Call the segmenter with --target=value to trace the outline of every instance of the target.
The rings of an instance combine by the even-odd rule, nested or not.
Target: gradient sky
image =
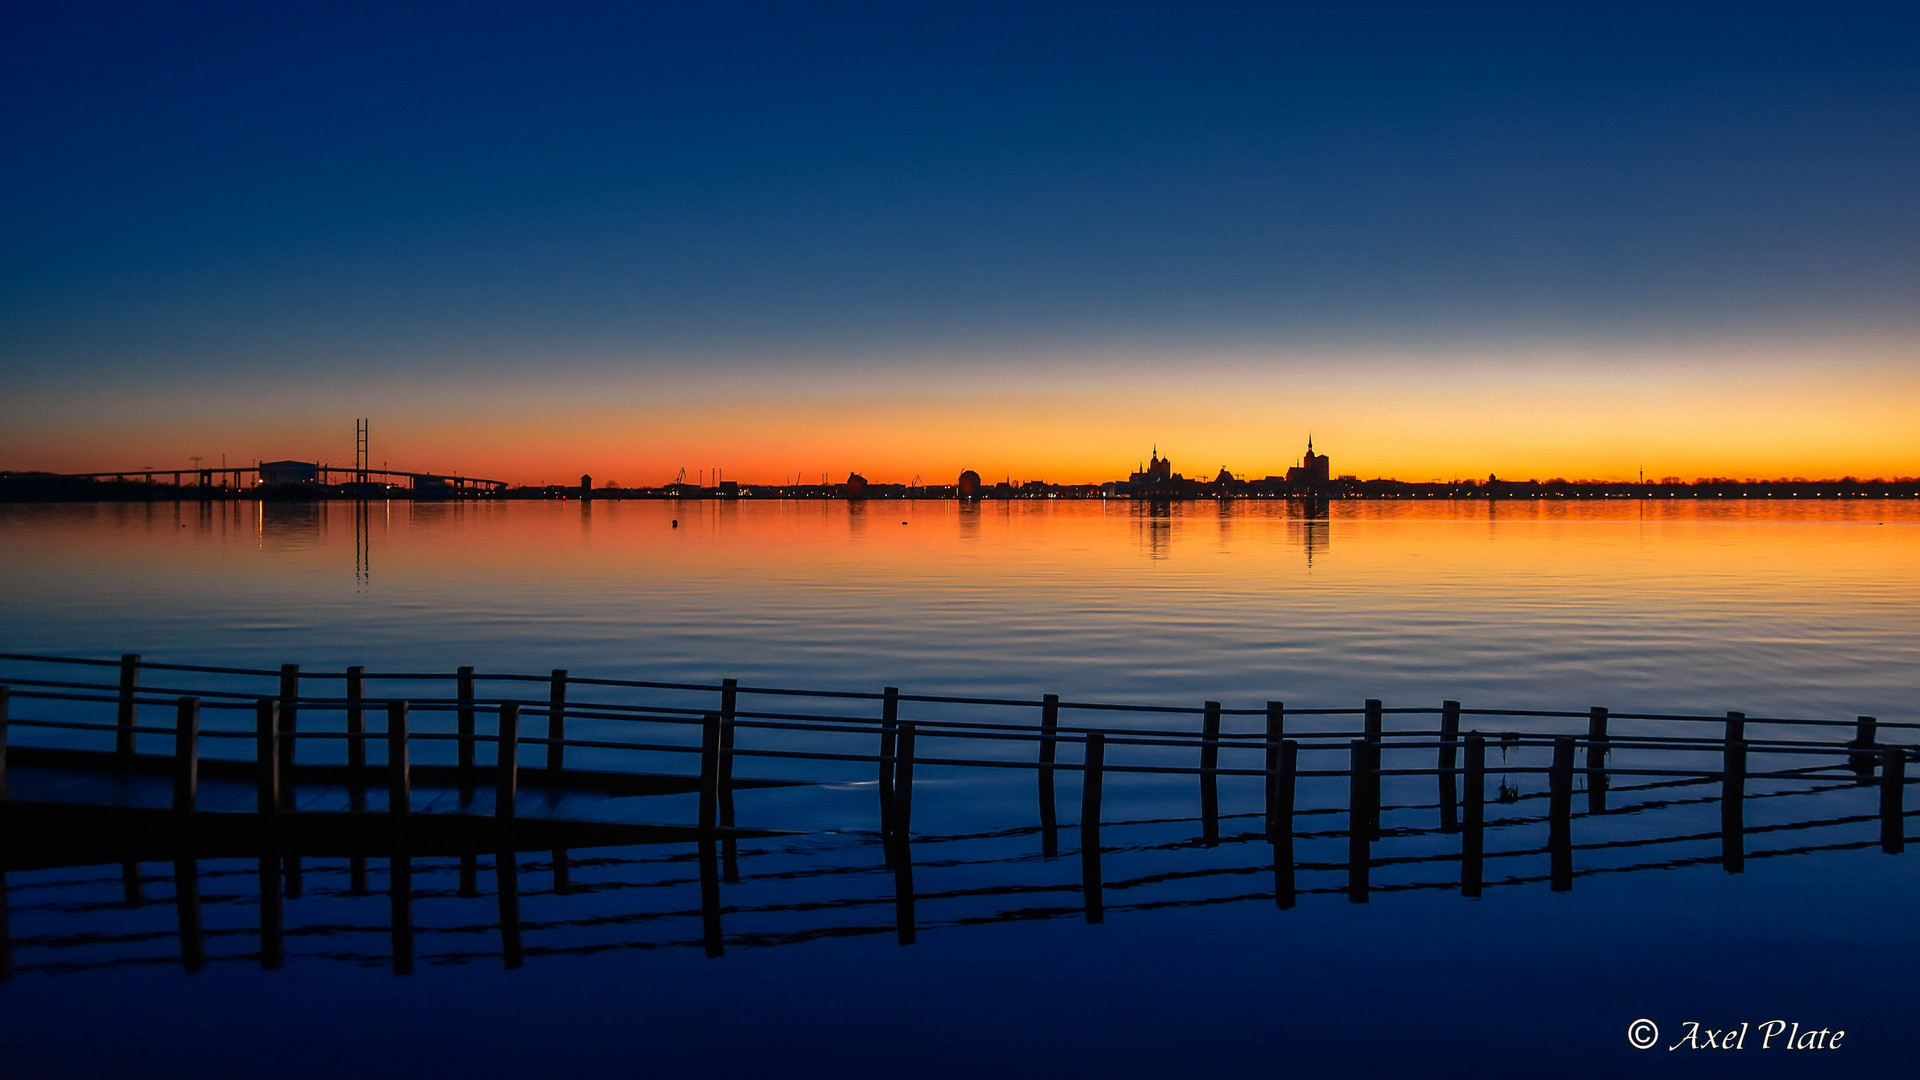
[[[1920,461],[1920,9],[1911,4],[1516,7],[875,5],[461,5],[15,6],[0,44],[0,390],[0,468],[109,469],[279,457],[351,460],[353,418],[372,418],[375,461],[537,483],[579,476],[646,485],[716,466],[747,482],[860,471],[876,480],[950,481],[959,470],[1070,482],[1123,476],[1157,443],[1187,474],[1278,472],[1296,459],[1308,428],[1340,473],[1403,476],[1916,475]]]

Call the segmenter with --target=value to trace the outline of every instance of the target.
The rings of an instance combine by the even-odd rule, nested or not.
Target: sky
[[[0,469],[99,470],[290,458],[351,462],[354,418],[370,419],[375,463],[535,483],[578,479],[651,485],[716,469],[748,483],[859,472],[877,481],[950,482],[957,471],[1074,483],[1123,477],[1157,446],[1187,475],[1278,473],[1297,460],[1309,432],[1338,473],[1402,478],[1920,475],[1920,9],[1911,4],[1490,6],[1246,5],[27,5],[13,7],[0,58]]]

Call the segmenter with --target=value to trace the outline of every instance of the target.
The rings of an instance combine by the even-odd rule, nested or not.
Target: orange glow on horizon
[[[455,386],[399,379],[385,386],[233,387],[172,401],[164,387],[99,399],[27,394],[15,405],[0,440],[0,469],[65,471],[189,467],[198,453],[204,467],[285,458],[351,464],[353,416],[373,417],[373,465],[503,479],[515,484],[576,483],[582,473],[631,488],[722,474],[747,484],[842,481],[854,471],[877,483],[951,483],[963,468],[994,480],[1094,483],[1126,477],[1156,446],[1187,477],[1210,478],[1222,467],[1246,479],[1279,474],[1299,459],[1309,431],[1337,474],[1425,481],[1472,478],[1633,480],[1638,477],[1887,477],[1920,475],[1920,371],[1911,346],[1897,343],[1872,349],[1693,355],[1687,367],[1665,363],[1652,351],[1539,359],[1378,360],[1345,356],[1231,357],[1183,365],[1139,358],[1105,364],[1078,357],[972,377],[949,361],[876,371],[752,376],[732,369],[668,378],[640,374],[482,380]]]

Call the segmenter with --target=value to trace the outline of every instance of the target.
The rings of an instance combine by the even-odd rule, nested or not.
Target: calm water
[[[380,505],[359,522],[351,505],[0,507],[0,649],[230,664],[501,670],[699,681],[729,676],[770,685],[931,693],[959,692],[1173,703],[1351,705],[1368,696],[1407,706],[1451,698],[1491,707],[1648,709],[1912,718],[1920,653],[1920,507],[1912,503],[1338,503],[1323,520],[1301,520],[1283,504],[1181,505],[1155,516],[1132,504],[629,503]]]
[[[259,968],[260,886],[252,860],[201,861],[207,967],[180,970],[170,865],[140,864],[132,903],[119,865],[9,874],[14,976],[0,987],[0,1072],[8,1076],[241,1075],[722,1075],[1402,1075],[1873,1074],[1908,1059],[1903,1033],[1919,997],[1899,959],[1915,945],[1920,856],[1878,853],[1870,787],[1756,782],[1749,790],[1753,856],[1738,876],[1718,866],[1714,788],[1619,793],[1615,814],[1576,823],[1577,843],[1669,838],[1657,847],[1580,851],[1574,891],[1548,892],[1542,855],[1503,863],[1480,901],[1445,888],[1457,839],[1431,834],[1431,809],[1391,814],[1371,901],[1357,906],[1340,894],[1345,840],[1307,835],[1342,828],[1340,785],[1303,783],[1298,906],[1276,911],[1253,785],[1222,784],[1223,844],[1198,849],[1191,783],[1115,777],[1104,924],[1083,921],[1078,860],[1044,858],[1032,833],[1030,778],[926,769],[915,810],[914,945],[896,943],[898,881],[871,836],[871,788],[849,783],[741,794],[741,821],[809,830],[742,846],[740,883],[724,887],[726,955],[705,956],[694,852],[667,844],[516,861],[527,964],[504,970],[494,863],[420,860],[412,878],[421,962],[408,978],[391,976],[383,859],[357,894],[344,860],[311,860],[285,909],[286,963]],[[871,690],[1194,704],[1414,705],[1722,712],[1914,721],[1920,692],[1920,509],[1908,503],[1337,504],[1319,520],[1270,504],[1146,508],[1104,504],[631,504],[144,506],[0,507],[0,650],[261,666],[508,671]],[[1777,1017],[1851,1032],[1834,1054],[1666,1052],[1685,1018],[1716,1027]],[[1523,777],[1508,847],[1536,847],[1539,782]],[[1626,1024],[1645,1015],[1662,1025],[1660,1050],[1628,1050]],[[683,805],[628,799],[619,817],[677,821]],[[1410,786],[1388,802],[1432,802]]]

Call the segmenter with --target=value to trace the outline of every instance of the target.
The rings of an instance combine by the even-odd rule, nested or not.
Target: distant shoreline
[[[1566,481],[1468,481],[1457,483],[1416,483],[1393,480],[1337,480],[1308,489],[1262,485],[1260,481],[1200,484],[1174,491],[1115,490],[1115,485],[997,484],[962,498],[953,485],[917,486],[870,484],[861,492],[849,495],[845,485],[793,486],[739,484],[718,488],[679,484],[650,488],[519,487],[496,492],[418,491],[398,486],[296,484],[233,486],[159,483],[142,480],[92,480],[40,473],[0,473],[0,503],[156,502],[489,501],[709,501],[986,502],[1052,500],[1164,503],[1210,501],[1290,501],[1307,503],[1362,500],[1509,501],[1621,499],[1659,501],[1739,498],[1781,500],[1879,500],[1920,498],[1920,479],[1786,481],[1662,483],[1651,484]]]

